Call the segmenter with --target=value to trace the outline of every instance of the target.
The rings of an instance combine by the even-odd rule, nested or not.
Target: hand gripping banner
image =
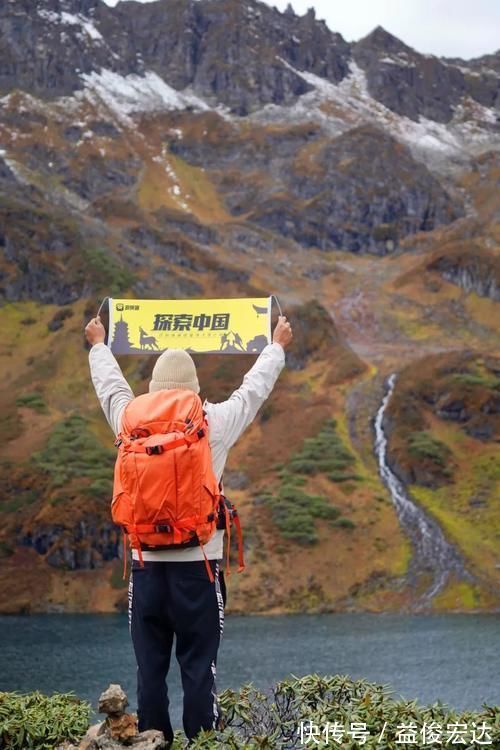
[[[265,298],[186,300],[150,300],[105,298],[99,309],[99,313],[107,301],[109,317],[107,344],[115,354],[157,354],[169,348],[183,349],[192,353],[208,353],[239,354],[258,353],[271,341],[271,316],[272,300],[275,299],[281,314],[278,300],[273,295]]]

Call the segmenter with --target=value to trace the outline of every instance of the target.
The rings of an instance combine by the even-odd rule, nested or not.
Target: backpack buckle
[[[155,531],[158,533],[169,533],[172,531],[172,527],[167,524],[159,524],[155,526]]]
[[[204,437],[205,433],[206,432],[202,429],[199,429],[197,433],[197,437],[200,439]]]
[[[146,451],[147,455],[158,455],[164,452],[163,446],[159,445],[154,445],[156,446],[148,446],[146,447]]]

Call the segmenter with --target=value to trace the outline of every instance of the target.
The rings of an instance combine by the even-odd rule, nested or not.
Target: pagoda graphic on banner
[[[123,316],[121,316],[119,321],[116,322],[114,328],[112,350],[117,354],[122,354],[137,353],[142,351],[133,346],[130,340],[129,329],[128,323],[123,320]]]

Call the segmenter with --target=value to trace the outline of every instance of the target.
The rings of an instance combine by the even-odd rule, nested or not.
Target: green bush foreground
[[[85,733],[89,725],[91,712],[91,705],[71,694],[57,694],[46,696],[38,692],[24,694],[0,692],[0,750],[19,750],[23,749],[50,750],[65,740],[76,741]]]
[[[238,691],[226,690],[218,696],[224,720],[224,729],[204,733],[190,746],[190,750],[281,750],[296,748],[330,748],[382,750],[399,750],[403,747],[414,748],[458,747],[472,750],[481,747],[500,748],[500,707],[483,704],[481,711],[457,711],[440,702],[422,707],[414,701],[392,698],[390,686],[375,684],[341,675],[326,677],[311,675],[300,678],[291,677],[279,683],[266,694],[251,685],[245,685]],[[75,741],[84,734],[89,722],[90,705],[70,695],[44,696],[38,693],[23,696],[15,694],[0,693],[0,748],[49,750],[65,739]],[[183,750],[186,741],[182,733],[177,732],[172,750]],[[434,742],[429,741],[433,729]]]

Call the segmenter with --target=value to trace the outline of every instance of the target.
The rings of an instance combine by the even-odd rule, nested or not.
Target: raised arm
[[[291,327],[284,316],[281,316],[273,334],[273,343],[265,347],[252,367],[244,377],[242,385],[224,402],[213,404],[208,403],[205,407],[210,418],[211,430],[215,431],[227,450],[236,442],[255,417],[259,409],[270,394],[285,363],[285,355],[284,350],[291,340],[292,336]]]
[[[88,341],[92,346],[89,355],[89,362],[92,381],[98,398],[107,420],[116,436],[120,431],[123,411],[127,404],[133,399],[134,395],[121,370],[119,365],[111,351],[105,343],[105,331],[99,318],[93,318],[84,329]]]

